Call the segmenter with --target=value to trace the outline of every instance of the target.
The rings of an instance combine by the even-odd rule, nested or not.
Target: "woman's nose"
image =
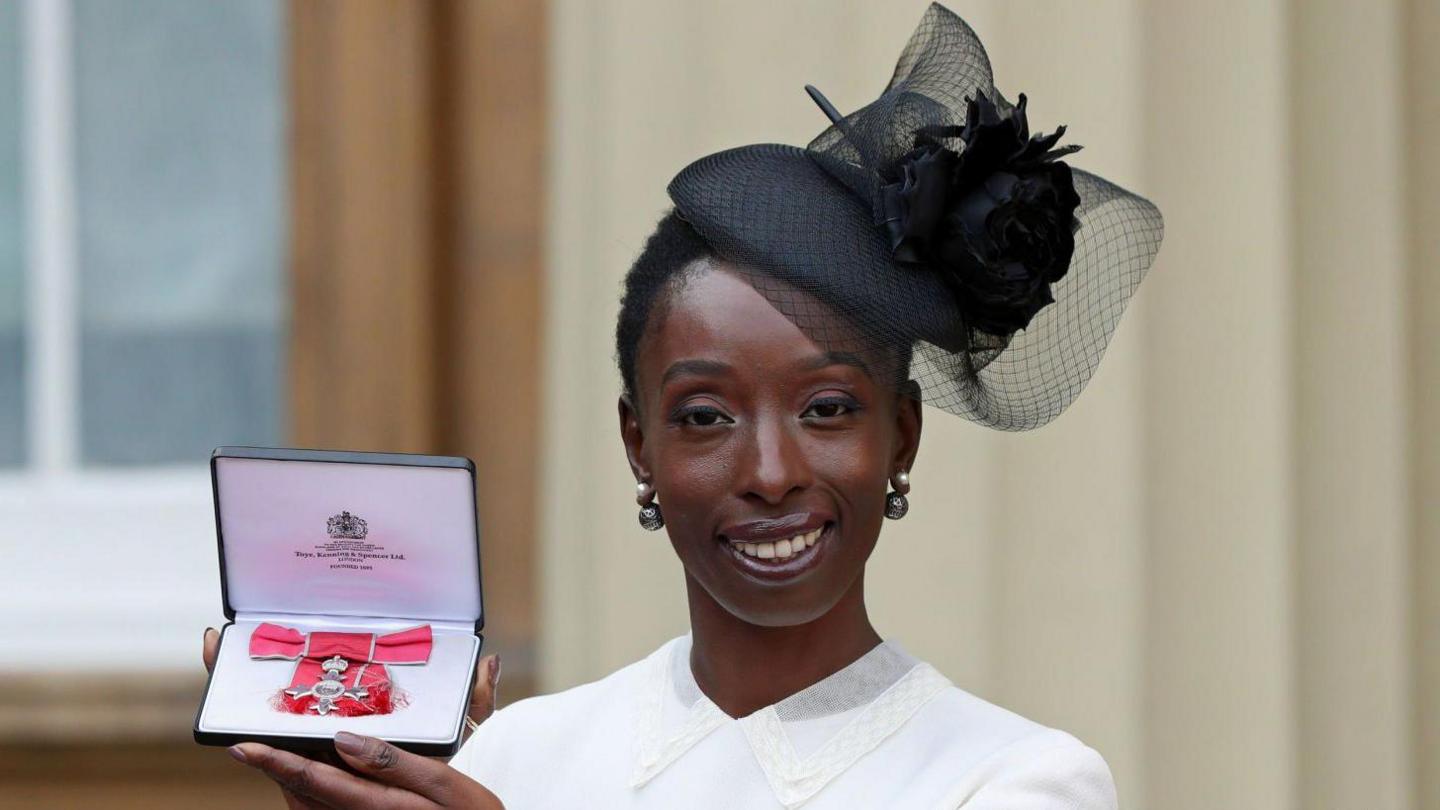
[[[747,459],[741,466],[744,494],[757,498],[768,504],[778,505],[794,490],[808,488],[812,482],[812,472],[802,444],[792,428],[782,419],[763,419],[756,422]]]

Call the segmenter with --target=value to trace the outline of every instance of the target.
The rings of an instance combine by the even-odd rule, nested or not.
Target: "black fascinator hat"
[[[1058,145],[1064,126],[1048,135],[1030,134],[1024,94],[1013,105],[995,90],[988,56],[973,30],[950,10],[933,3],[906,46],[884,93],[862,109],[842,117],[815,88],[806,88],[833,123],[804,149],[775,143],[744,146],[704,157],[682,170],[668,187],[678,214],[799,328],[827,350],[860,352],[912,396],[982,424],[1005,430],[1029,430],[1052,421],[1076,398],[1094,372],[1123,310],[1155,258],[1162,238],[1162,216],[1151,202],[1059,159],[1081,147]]]

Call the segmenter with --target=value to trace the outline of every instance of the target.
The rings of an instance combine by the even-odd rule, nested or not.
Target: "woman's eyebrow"
[[[803,371],[815,371],[833,365],[843,365],[855,367],[868,375],[870,374],[870,368],[859,355],[851,352],[837,351],[826,351],[805,360],[798,364],[798,370]]]
[[[713,360],[697,359],[679,360],[669,366],[663,374],[661,382],[662,387],[676,377],[689,376],[717,376],[727,374],[733,370],[731,366],[725,363]]]

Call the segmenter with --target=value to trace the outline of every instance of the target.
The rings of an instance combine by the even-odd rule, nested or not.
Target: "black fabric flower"
[[[1021,96],[1017,108],[995,86],[989,57],[974,30],[944,6],[931,4],[904,48],[885,88],[877,98],[843,116],[814,86],[805,88],[831,123],[803,148],[775,143],[750,144],[704,156],[678,173],[667,188],[678,212],[734,270],[824,351],[863,352],[879,379],[903,394],[999,430],[1029,430],[1048,423],[1072,403],[1092,376],[1131,297],[1151,268],[1163,238],[1163,217],[1153,203],[1102,178],[1055,159],[1079,147],[1054,148],[1063,131],[1031,139]]]
[[[1074,214],[1080,202],[1069,166],[1056,159],[1079,149],[1076,145],[1052,149],[1066,128],[1062,126],[1049,136],[1029,134],[1025,96],[1004,116],[982,90],[968,100],[964,126],[923,127],[916,132],[915,147],[882,171],[881,202],[885,225],[895,261],[936,271],[952,290],[971,327],[1002,337],[1027,327],[1036,313],[1054,300],[1049,286],[1065,276],[1074,252],[1074,235],[1080,225]],[[944,145],[946,138],[958,138],[964,145],[959,154]]]

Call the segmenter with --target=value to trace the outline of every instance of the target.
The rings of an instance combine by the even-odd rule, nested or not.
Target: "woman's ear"
[[[621,437],[624,444],[628,462],[636,481],[646,481],[650,478],[642,460],[642,454],[644,441],[643,432],[640,422],[640,415],[628,396],[622,394],[618,401],[618,411]]]
[[[923,422],[923,407],[918,396],[918,388],[912,381],[910,385],[915,387],[914,392],[908,391],[897,396],[896,409],[896,440],[891,469],[892,474],[898,470],[912,471],[918,451]]]

